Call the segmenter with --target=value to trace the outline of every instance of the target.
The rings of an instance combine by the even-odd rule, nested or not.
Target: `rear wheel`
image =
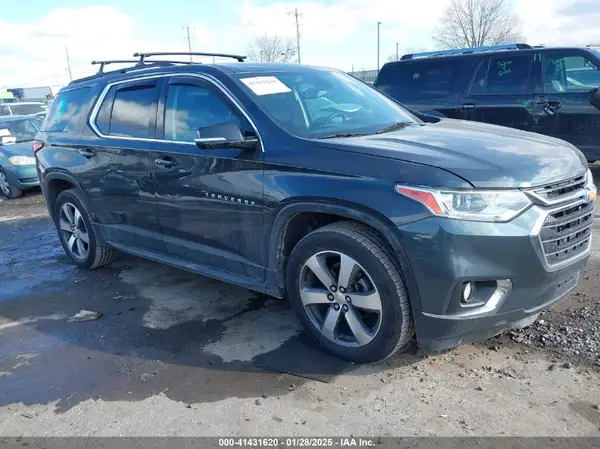
[[[61,243],[68,256],[79,266],[83,268],[92,269],[108,264],[114,259],[115,251],[114,249],[104,245],[100,242],[91,222],[90,216],[79,193],[75,189],[62,191],[58,197],[55,204],[54,219]]]
[[[0,193],[4,196],[10,199],[19,197],[22,195],[22,191],[19,187],[15,186],[10,183],[7,175],[4,169],[0,168]]]
[[[381,238],[370,229],[351,222],[338,222],[319,229],[304,237],[293,250],[287,267],[287,282],[289,299],[305,329],[326,349],[339,357],[356,362],[372,362],[389,357],[409,341],[413,334],[412,320],[409,302],[405,287],[391,253]]]

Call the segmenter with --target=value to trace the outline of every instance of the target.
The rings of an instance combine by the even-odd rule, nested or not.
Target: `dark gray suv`
[[[243,57],[232,55],[240,63],[202,64],[155,60],[157,55],[143,54],[134,66],[71,82],[55,99],[34,145],[44,197],[66,253],[81,267],[92,269],[110,262],[117,249],[279,297],[287,297],[308,333],[327,350],[346,359],[363,362],[387,358],[415,336],[424,351],[435,351],[486,338],[508,328],[528,325],[544,309],[574,288],[589,255],[596,191],[583,154],[568,142],[499,126],[425,116],[418,118],[373,88],[339,71],[297,65],[244,63]]]

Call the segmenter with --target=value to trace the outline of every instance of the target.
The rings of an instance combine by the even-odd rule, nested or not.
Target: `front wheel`
[[[0,168],[0,193],[7,198],[11,199],[19,197],[22,195],[22,190],[18,187],[11,184],[7,175],[4,169]]]
[[[99,239],[93,227],[89,213],[79,193],[75,189],[62,191],[55,202],[54,219],[61,243],[68,256],[79,266],[83,268],[92,269],[108,264],[114,259],[115,252],[113,248],[103,245]]]
[[[288,297],[304,328],[323,347],[337,356],[355,362],[374,362],[391,356],[409,341],[414,333],[409,301],[405,286],[391,252],[379,236],[367,227],[351,222],[338,222],[316,230],[304,237],[293,250],[288,263],[287,272]]]

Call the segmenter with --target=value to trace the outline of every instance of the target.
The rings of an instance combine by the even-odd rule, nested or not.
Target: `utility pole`
[[[380,25],[383,23],[379,21],[377,23],[377,68],[378,71],[380,67]]]
[[[72,74],[71,69],[69,55],[68,48],[65,44],[66,59],[68,71],[70,79],[71,82],[72,80]]]
[[[297,7],[293,12],[289,12],[288,15],[294,15],[295,17],[296,28],[297,48],[298,64],[302,63],[301,62],[300,43],[300,33],[299,20],[299,16],[301,16],[300,12],[299,14]]]
[[[396,61],[400,60],[399,59],[399,44],[397,41],[396,46]]]
[[[190,27],[189,25],[185,25],[184,27],[186,30],[187,35],[188,51],[190,53],[189,58],[191,63],[192,61],[192,54],[191,56],[192,51],[191,46],[190,31]]]

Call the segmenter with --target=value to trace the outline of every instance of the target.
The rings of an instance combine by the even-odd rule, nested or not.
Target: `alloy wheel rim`
[[[10,193],[10,187],[7,179],[4,173],[0,172],[0,189],[5,195],[9,195]]]
[[[300,286],[300,297],[308,317],[317,330],[330,341],[345,347],[359,347],[369,344],[377,335],[381,326],[382,304],[379,292],[368,272],[355,260],[348,255],[335,251],[324,251],[311,256],[305,263],[301,271]]]
[[[71,256],[79,260],[85,260],[89,253],[89,234],[81,213],[73,203],[65,203],[61,208],[59,216],[59,225],[62,237]]]

